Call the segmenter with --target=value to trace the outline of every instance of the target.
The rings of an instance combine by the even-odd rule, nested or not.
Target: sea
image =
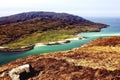
[[[85,44],[86,43],[90,42],[92,40],[103,37],[112,36],[120,36],[120,18],[116,18],[100,17],[96,17],[98,18],[92,17],[87,17],[86,19],[93,21],[93,22],[102,23],[109,25],[107,28],[100,29],[102,30],[99,32],[87,32],[78,34],[78,36],[88,37],[86,39],[80,40],[74,40],[69,43],[58,45],[41,46],[39,46],[33,47],[35,48],[29,51],[21,52],[0,52],[0,66],[2,66],[2,65],[14,60],[19,59],[17,58],[22,58],[33,55],[38,54],[43,54],[51,52],[61,51],[68,50],[79,47]]]

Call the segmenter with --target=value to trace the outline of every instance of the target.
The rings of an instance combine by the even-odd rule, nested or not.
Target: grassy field
[[[27,37],[21,38],[18,40],[14,42],[10,43],[6,45],[3,46],[9,46],[7,47],[14,48],[24,46],[26,46],[32,44],[39,43],[43,43],[55,41],[63,40],[69,38],[73,38],[77,36],[71,34],[75,33],[75,30],[66,30],[68,31],[64,30],[50,30],[52,31],[47,31],[42,33],[36,32]]]
[[[8,44],[3,45],[3,46],[11,48],[18,48],[19,47],[31,45],[37,43],[43,43],[57,41],[66,39],[71,38],[73,38],[78,37],[74,35],[81,32],[86,32],[97,31],[101,30],[97,27],[92,27],[88,26],[80,27],[75,26],[78,28],[67,29],[55,30],[51,30],[43,32],[39,33],[41,32],[35,32],[32,34],[30,34],[26,36],[19,38],[19,39]]]

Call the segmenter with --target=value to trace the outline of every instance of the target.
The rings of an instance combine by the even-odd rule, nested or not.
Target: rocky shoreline
[[[0,47],[0,51],[5,52],[21,52],[31,50],[34,48],[34,45],[28,45],[30,46],[25,46],[18,48],[14,48],[4,47]]]
[[[62,44],[69,43],[74,40],[81,40],[87,38],[85,37],[77,37],[75,38],[71,38],[59,41],[52,42],[42,43],[38,43],[34,45],[37,46],[44,46],[53,45],[57,45],[60,44],[58,45]]]
[[[77,37],[75,38],[71,38],[59,41],[52,42],[42,43],[37,43],[34,45],[24,46],[19,48],[15,48],[3,47],[1,45],[0,50],[0,51],[5,52],[19,52],[28,51],[34,49],[34,47],[41,46],[45,46],[54,45],[58,45],[62,44],[69,43],[74,40],[81,40],[87,38],[85,37]]]
[[[43,46],[48,46],[55,45],[59,45],[67,43],[69,43],[74,40],[80,40],[85,39],[88,37],[84,37],[80,36],[82,37],[78,36],[75,38],[71,38],[59,41],[50,42],[44,43],[37,43],[32,45],[20,47],[16,48],[12,48],[0,46],[0,51],[5,52],[21,52],[28,51],[34,49],[34,47]],[[103,28],[105,28],[109,26],[110,25],[103,25],[102,23],[101,27],[102,26],[98,31],[98,32]]]

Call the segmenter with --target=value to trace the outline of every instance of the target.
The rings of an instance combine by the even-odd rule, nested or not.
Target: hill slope
[[[26,21],[31,19],[38,18],[45,18],[57,20],[61,21],[68,22],[71,24],[82,23],[91,23],[89,24],[94,23],[81,17],[70,14],[65,13],[61,13],[49,12],[28,12],[26,13],[22,13],[18,14],[5,17],[1,17],[0,20],[0,25],[9,24],[13,23]]]
[[[108,25],[97,23],[92,22],[77,16],[72,15],[64,13],[60,13],[46,12],[31,12],[27,13],[23,13],[6,17],[4,17],[0,18],[0,25],[1,23],[0,30],[0,45],[2,45],[12,43],[18,42],[18,43],[22,40],[26,40],[25,38],[35,34],[38,35],[47,36],[42,34],[44,33],[43,32],[49,33],[46,31],[51,31],[51,33],[53,33],[48,35],[53,36],[55,37],[47,39],[53,41],[57,39],[53,39],[56,37],[58,37],[58,39],[57,40],[66,38],[69,38],[69,35],[73,35],[77,33],[91,31],[100,31],[100,29],[105,27]],[[33,44],[35,44],[35,42],[42,42],[40,36],[37,37],[39,37],[38,41],[36,40],[32,41],[28,41],[21,45],[17,45],[18,47]],[[62,29],[63,30],[64,30],[65,35],[63,35],[60,33]],[[60,37],[52,35],[55,34],[57,31],[58,33]],[[67,36],[68,37],[63,37],[63,36]],[[48,37],[49,36],[45,37],[48,38]],[[54,30],[56,31],[53,31]],[[13,45],[12,46],[13,48]]]
[[[2,75],[4,71],[5,72],[3,76],[4,77],[0,77],[1,80],[4,79],[10,80],[10,78],[8,74],[5,73],[9,72],[12,69],[21,65],[27,64],[31,65],[32,69],[31,68],[32,72],[28,73],[20,74],[21,77],[20,78],[24,80],[24,79],[33,80],[57,80],[84,80],[120,80],[120,44],[119,46],[120,37],[118,36],[114,36],[116,37],[111,37],[98,39],[91,42],[82,47],[73,49],[72,50],[59,52],[51,53],[39,55],[30,56],[26,58],[20,59],[17,60],[2,66],[1,68],[0,66],[0,72]],[[111,41],[111,43],[108,43],[106,44],[107,41]],[[22,76],[25,75],[26,75],[26,77]],[[90,45],[88,44],[92,44],[92,46]],[[98,43],[99,41],[99,45]],[[102,44],[104,45],[101,45]]]

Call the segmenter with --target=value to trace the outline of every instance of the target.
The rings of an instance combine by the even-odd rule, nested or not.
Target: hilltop
[[[78,16],[66,13],[60,13],[50,12],[46,12],[40,11],[42,12],[29,12],[17,14],[9,16],[3,17],[0,18],[0,25],[2,25],[6,24],[4,25],[8,24],[20,22],[23,22],[31,19],[38,18],[45,18],[57,20],[70,23],[71,24],[88,23],[86,24],[90,23],[91,25],[92,23],[95,24],[91,21],[90,21]]]
[[[13,61],[7,64],[0,67],[0,72],[2,75],[2,77],[0,77],[1,80],[3,79],[10,80],[10,78],[8,74],[5,74],[8,72],[15,68],[16,68],[23,65],[28,64],[32,67],[30,67],[30,72],[28,73],[26,72],[18,74],[16,75],[20,75],[20,79],[23,80],[27,79],[30,80],[40,80],[38,79],[45,80],[56,80],[54,79],[61,80],[83,80],[81,79],[88,80],[119,80],[120,78],[120,37],[118,36],[114,36],[112,37],[102,38],[94,40],[83,46],[79,48],[76,48],[71,50],[58,52],[43,54],[36,55],[30,56],[26,58],[19,59],[15,61]],[[25,75],[26,75],[26,77],[22,76]],[[110,43],[107,42],[110,41]],[[3,74],[4,72],[4,76]]]

